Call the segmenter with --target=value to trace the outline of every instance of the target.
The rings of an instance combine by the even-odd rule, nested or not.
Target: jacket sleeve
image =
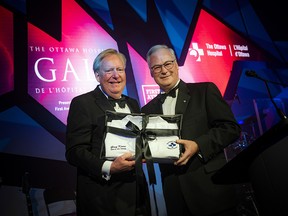
[[[207,122],[207,131],[201,135],[195,138],[195,140],[198,145],[200,150],[199,153],[202,157],[200,157],[202,161],[207,162],[217,156],[219,152],[223,152],[223,149],[238,139],[241,133],[241,129],[237,122],[231,109],[222,96],[217,86],[213,83],[208,83],[206,88],[204,97],[205,99],[205,106]]]
[[[102,167],[104,160],[100,159],[100,152],[102,140],[103,135],[97,137],[97,134],[101,134],[101,126],[96,123],[96,121],[92,119],[100,119],[101,115],[104,116],[104,114],[100,114],[100,110],[96,110],[92,111],[94,107],[90,103],[88,98],[82,97],[78,97],[73,99],[71,103],[67,120],[66,141],[66,153],[65,155],[67,160],[71,165],[75,166],[83,172],[84,172],[88,175],[101,178],[101,173]],[[93,112],[98,112],[97,116]]]

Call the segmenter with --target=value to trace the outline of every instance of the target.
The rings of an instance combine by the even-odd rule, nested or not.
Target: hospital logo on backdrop
[[[189,48],[189,55],[193,56],[195,57],[197,62],[200,62],[201,60],[201,56],[204,56],[204,52],[202,48],[201,50],[198,46],[198,43],[192,43],[192,48]]]

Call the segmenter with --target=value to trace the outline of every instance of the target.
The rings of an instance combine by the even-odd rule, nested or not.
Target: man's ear
[[[97,81],[100,82],[100,79],[99,74],[100,73],[96,72],[94,74]]]

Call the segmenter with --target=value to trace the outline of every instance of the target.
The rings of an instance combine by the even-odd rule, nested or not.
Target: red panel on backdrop
[[[14,66],[13,61],[14,63],[13,41],[13,16],[11,12],[0,6],[0,27],[1,31],[0,38],[0,71],[1,69],[0,76],[0,95],[1,95],[8,92],[13,90],[14,88]]]
[[[118,49],[116,41],[82,9],[78,4],[73,1],[62,1],[62,41],[58,41],[31,24],[28,24],[28,91],[30,95],[65,124],[71,99],[77,95],[93,90],[98,84],[94,76],[92,68],[94,58],[104,49],[108,48],[113,48]]]
[[[252,44],[240,36],[204,10],[201,10],[199,17],[187,55],[183,65],[179,65],[180,77],[187,82],[201,82],[210,81],[215,83],[219,88],[222,94],[224,94],[230,76],[233,63],[236,60],[263,60],[265,56],[262,56],[261,51],[256,49]],[[134,75],[136,78],[137,87],[140,103],[142,106],[151,100],[155,96],[159,89],[153,80],[150,75],[149,69],[145,61],[137,53],[129,44],[128,47],[132,64]]]

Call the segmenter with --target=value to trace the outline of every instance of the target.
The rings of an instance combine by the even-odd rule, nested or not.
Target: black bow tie
[[[176,91],[179,87],[180,86],[176,86],[176,87],[169,91],[169,92],[161,94],[160,97],[160,102],[163,104],[167,96],[170,96],[174,98],[176,97]]]
[[[115,99],[109,96],[108,97],[109,102],[113,105],[114,108],[116,106],[116,102],[118,104],[120,108],[125,108],[126,103],[126,99],[125,96],[123,96],[119,99]]]

